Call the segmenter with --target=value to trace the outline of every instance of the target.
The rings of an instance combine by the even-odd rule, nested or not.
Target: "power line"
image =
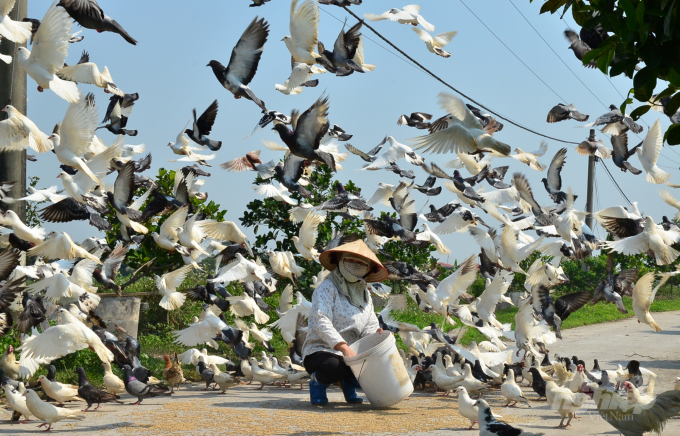
[[[551,87],[536,73],[516,54],[506,44],[468,7],[462,0],[459,2],[468,9],[473,15],[508,51],[514,55],[516,59],[520,61],[525,67],[561,100],[566,102],[566,100],[561,96]]]
[[[601,159],[597,159],[601,164],[601,165],[605,170],[610,179],[624,199],[630,204],[632,204],[622,189],[618,184],[611,173],[610,172],[608,168]]]
[[[517,11],[524,19],[534,31],[562,63],[572,74],[601,104],[607,108],[608,106],[601,100],[596,95],[565,62],[552,47],[542,36],[538,31],[514,3],[512,0],[509,0],[510,2]]]
[[[562,143],[578,145],[578,142],[568,141],[546,135],[529,128],[518,123],[507,117],[502,115],[470,97],[452,86],[410,56],[378,32],[371,26],[349,9],[343,5],[343,9],[359,21],[367,28],[397,51],[403,56],[439,82],[468,100],[484,109],[490,113],[507,122],[519,128],[539,136]]]

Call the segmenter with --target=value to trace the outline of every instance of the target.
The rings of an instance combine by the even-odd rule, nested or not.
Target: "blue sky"
[[[126,43],[119,35],[83,29],[84,41],[71,45],[67,64],[76,63],[83,49],[100,68],[108,66],[117,85],[126,92],[139,92],[140,96],[127,126],[140,132],[127,143],[144,144],[154,157],[149,176],[162,167],[174,169],[179,167],[167,146],[191,117],[192,107],[202,111],[216,98],[221,105],[211,137],[224,142],[205,185],[210,197],[229,211],[225,218],[237,222],[247,204],[256,195],[250,188],[254,173],[226,173],[216,165],[259,148],[264,161],[282,157],[262,146],[261,139],[280,141],[275,131],[265,129],[245,140],[260,117],[260,111],[252,102],[236,99],[218,83],[207,63],[214,58],[227,65],[231,51],[249,22],[258,14],[270,23],[270,35],[251,88],[270,108],[286,113],[295,108],[304,110],[325,91],[330,97],[330,120],[354,135],[350,143],[362,150],[369,150],[389,134],[404,143],[422,132],[395,124],[401,114],[420,110],[438,116],[445,114],[437,105],[437,94],[448,89],[412,65],[372,41],[381,41],[365,28],[365,62],[378,64],[374,72],[341,78],[327,74],[319,76],[320,85],[299,95],[284,95],[274,90],[274,83],[284,83],[290,72],[290,55],[281,39],[288,34],[290,1],[274,0],[259,8],[248,8],[248,0],[186,2],[177,0],[134,2],[99,0],[101,7],[140,42],[136,47]],[[577,76],[602,102],[598,101],[529,26],[510,1],[463,1],[542,79],[560,96],[552,92],[491,34],[459,0],[436,1],[421,1],[421,14],[436,27],[435,33],[457,30],[458,34],[445,49],[453,54],[449,60],[433,55],[409,27],[388,21],[369,23],[386,37],[458,89],[492,109],[546,135],[580,143],[589,133],[574,121],[546,124],[547,111],[558,102],[572,103],[593,119],[608,110],[603,104],[620,104],[632,82],[623,76],[609,80],[598,71],[583,68],[569,49],[563,33],[567,25],[555,15],[538,15],[541,1],[511,0]],[[674,212],[659,199],[657,186],[645,182],[643,177],[622,173],[608,160],[609,169],[632,201],[639,201],[641,210],[660,221],[662,214],[671,216]],[[68,104],[49,91],[37,93],[35,81],[28,79],[28,116],[46,133],[62,119]],[[364,196],[371,197],[379,181],[398,184],[399,176],[386,172],[356,172],[364,162],[352,155],[337,176],[342,182],[351,179],[363,188]],[[585,210],[587,161],[570,147],[563,175],[564,188],[569,186],[579,195],[576,207]],[[320,38],[328,48],[332,45],[346,17],[350,26],[356,21],[341,8],[321,5]],[[59,172],[57,157],[49,153],[40,155],[38,162],[28,164],[28,174],[41,176],[39,187],[45,188],[60,181],[55,178]],[[542,138],[508,124],[496,137],[515,148],[537,150]],[[596,210],[626,203],[598,165]],[[544,205],[551,201],[539,181],[544,176],[511,159],[497,159],[494,165],[510,165],[509,175],[518,170],[528,175],[538,201]],[[454,252],[448,260],[461,259],[479,250],[467,234],[456,234],[442,238]],[[658,164],[672,175],[671,181],[679,183],[680,154],[666,145]],[[46,228],[67,231],[77,242],[97,232],[83,223],[47,224]],[[392,1],[368,0],[351,10],[361,16],[403,6]],[[658,117],[665,129],[669,124],[667,117],[651,111],[643,118],[647,125],[640,139],[632,135],[630,144],[637,144]],[[80,84],[82,91],[95,93],[102,118],[109,97],[99,88]],[[33,0],[29,7],[29,16],[42,19],[50,2]],[[541,160],[545,165],[564,144],[548,140],[549,151]],[[432,201],[439,207],[455,198],[446,190]],[[455,155],[424,155],[427,161],[443,164]],[[100,129],[101,138],[109,145],[116,138],[108,132]],[[417,183],[422,183],[427,175],[416,167]],[[427,198],[416,192],[417,207],[421,208]],[[572,28],[578,28],[569,17],[565,17]],[[633,166],[641,167],[636,157],[632,158]],[[599,134],[608,146],[608,137]]]

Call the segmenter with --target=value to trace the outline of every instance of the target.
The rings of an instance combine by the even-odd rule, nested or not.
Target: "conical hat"
[[[319,257],[319,261],[323,267],[330,271],[337,269],[337,264],[331,262],[331,255],[334,253],[349,253],[364,258],[369,264],[373,264],[376,268],[365,278],[366,282],[382,282],[389,276],[387,271],[376,256],[362,240],[358,240],[353,242],[338,246],[338,247],[322,252]]]

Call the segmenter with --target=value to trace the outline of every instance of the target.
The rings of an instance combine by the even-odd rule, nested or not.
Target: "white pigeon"
[[[550,325],[544,320],[536,324],[533,317],[533,310],[532,299],[529,297],[522,301],[519,306],[518,311],[515,316],[515,322],[516,326],[514,335],[517,348],[525,350],[535,355],[539,355],[538,351],[535,347],[536,342],[543,342],[545,337],[549,337],[550,341],[546,341],[546,346],[556,341],[554,333],[550,332]]]
[[[64,275],[64,273],[57,273],[52,276],[44,278],[31,284],[26,287],[27,291],[35,294],[45,289],[45,298],[49,299],[56,303],[58,302],[62,303],[78,301],[82,298],[81,307],[87,305],[87,309],[95,310],[101,299],[97,294],[89,292],[87,289]]]
[[[648,132],[641,147],[636,150],[639,159],[647,175],[645,180],[650,183],[659,184],[667,182],[670,177],[670,174],[659,168],[656,164],[660,153],[663,147],[664,138],[663,137],[663,132],[660,125],[659,119],[657,119]]]
[[[247,294],[242,294],[244,295],[228,297],[227,300],[231,303],[230,308],[231,314],[237,317],[241,317],[253,315],[255,316],[255,321],[259,324],[264,324],[268,322],[270,317],[258,307],[256,301]]]
[[[371,21],[379,21],[388,19],[392,21],[395,21],[401,24],[410,24],[414,26],[419,24],[424,27],[428,31],[433,32],[435,29],[434,25],[429,23],[419,14],[420,6],[415,4],[405,6],[401,9],[393,8],[379,15],[370,13],[364,14],[364,18],[365,18]]]
[[[252,371],[254,381],[261,383],[259,390],[261,390],[265,384],[269,384],[277,382],[282,382],[285,380],[286,376],[282,374],[269,370],[259,367],[257,359],[252,356],[249,360]]]
[[[482,293],[476,306],[479,318],[497,328],[501,330],[507,330],[510,326],[504,326],[496,319],[495,314],[496,307],[501,300],[502,296],[506,293],[512,282],[512,277],[501,273],[497,273],[493,280],[488,284]]]
[[[47,259],[56,259],[73,260],[77,258],[84,258],[89,259],[99,264],[103,264],[97,257],[83,249],[72,241],[69,235],[65,232],[59,233],[53,231],[48,234],[45,241],[29,250],[27,254],[34,256],[42,256]]]
[[[428,284],[426,293],[419,292],[422,298],[434,308],[434,310],[443,315],[447,315],[447,304],[456,304],[460,297],[477,278],[478,266],[475,260],[476,255],[472,255],[467,259],[459,264],[458,268],[450,275],[440,282],[436,289],[432,284]]]
[[[319,12],[318,4],[312,0],[304,0],[298,8],[298,0],[292,0],[290,12],[290,23],[289,28],[291,35],[286,36],[282,39],[291,54],[293,61],[310,65],[314,65],[320,56],[313,51],[317,48],[318,38]]]
[[[471,426],[467,429],[470,430],[473,428],[474,424],[478,422],[478,415],[479,417],[478,408],[476,405],[476,400],[471,399],[465,387],[460,386],[456,390],[458,397],[458,410],[461,415],[470,420]],[[494,415],[493,418],[502,418],[502,416]]]
[[[616,252],[626,255],[645,253],[650,249],[654,254],[657,265],[666,265],[672,263],[680,254],[680,252],[670,246],[680,240],[680,232],[673,230],[666,231],[662,227],[655,224],[652,217],[646,216],[644,223],[644,228],[642,232],[634,236],[629,237],[616,241],[608,241],[604,243],[604,247]]]
[[[517,402],[522,402],[527,404],[530,407],[527,399],[524,395],[519,385],[516,383],[515,378],[514,370],[509,369],[504,382],[501,386],[501,394],[509,401],[502,407],[516,407]],[[514,404],[510,405],[511,401]]]
[[[22,44],[26,42],[31,35],[32,23],[16,21],[12,20],[9,16],[10,12],[13,10],[16,0],[0,0],[0,36],[18,44]]]
[[[400,158],[405,158],[408,163],[418,166],[421,166],[424,162],[425,159],[415,153],[412,148],[398,142],[392,136],[387,136],[380,145],[388,142],[390,146],[384,149],[375,161],[361,168],[361,170],[378,170],[397,162]]]
[[[105,390],[110,393],[115,394],[121,394],[126,392],[123,380],[122,380],[112,372],[110,362],[103,362],[102,365],[104,368],[104,372],[103,381]]]
[[[267,328],[259,329],[255,323],[251,323],[249,327],[245,322],[238,318],[233,321],[238,329],[249,333],[249,336],[253,338],[257,343],[262,344],[265,348],[269,348],[272,346],[268,343],[273,339],[273,333]]]
[[[23,383],[20,382],[18,390],[16,390],[8,383],[2,385],[8,405],[18,414],[23,415],[24,419],[20,424],[26,423],[32,415],[26,404],[26,397],[22,394],[26,391]]]
[[[314,74],[321,74],[326,72],[326,70],[318,67],[301,62],[296,62],[293,66],[292,71],[289,77],[283,85],[275,84],[275,89],[286,95],[294,94],[295,95],[300,94],[304,89],[304,84],[311,80]]]
[[[93,94],[89,94],[79,102],[71,103],[68,108],[59,129],[59,133],[54,133],[48,138],[52,139],[57,157],[61,163],[77,169],[85,173],[95,182],[101,186],[104,186],[103,180],[100,180],[88,166],[83,158],[84,154],[88,151],[93,139],[97,125],[97,110]]]
[[[123,97],[126,94],[116,86],[107,67],[100,71],[98,67],[95,63],[89,61],[89,55],[84,54],[87,60],[84,63],[82,58],[78,64],[63,67],[57,72],[57,76],[65,80],[73,82],[91,84],[103,89],[107,92],[113,94]]]
[[[505,267],[510,269],[515,272],[524,273],[518,263],[522,261],[531,255],[542,243],[545,237],[543,236],[533,242],[520,247],[517,240],[520,233],[520,231],[508,226],[506,226],[501,236],[501,242],[500,257],[501,261]]]
[[[160,225],[159,233],[153,232],[150,234],[159,247],[171,252],[178,251],[182,254],[188,256],[190,255],[189,250],[178,244],[179,235],[177,230],[184,226],[188,209],[187,204],[178,209]]]
[[[202,229],[201,223],[195,223],[199,215],[195,214],[186,220],[183,226],[179,230],[178,239],[179,243],[190,250],[194,250],[207,256],[209,256],[208,252],[204,250],[200,244],[204,240],[206,236]]]
[[[318,227],[324,220],[326,216],[322,217],[315,212],[307,214],[299,231],[299,236],[294,236],[291,238],[299,254],[306,260],[314,260],[318,259],[318,253],[314,245],[315,245],[318,237]]]
[[[672,220],[677,221],[680,219],[680,201],[674,198],[667,190],[663,189],[658,192],[664,202],[678,210],[678,212]]]
[[[297,287],[297,279],[305,270],[297,265],[291,252],[286,251],[284,252],[268,251],[267,253],[269,257],[270,265],[275,273],[283,277],[290,278]]]
[[[63,407],[57,407],[41,400],[39,396],[34,391],[29,389],[24,395],[26,398],[26,404],[31,413],[37,418],[46,422],[38,426],[39,427],[48,426],[46,431],[50,431],[53,424],[59,421],[67,419],[72,419],[81,420],[85,419],[85,415],[82,411]]]
[[[52,316],[59,319],[59,324],[49,328],[39,335],[35,329],[33,335],[27,338],[18,349],[22,352],[19,363],[20,377],[27,377],[31,375],[38,369],[42,359],[51,361],[89,347],[93,350],[103,362],[112,362],[113,354],[109,351],[96,334],[75,317],[65,308],[58,308]]]
[[[364,52],[363,35],[360,35],[359,42],[354,56],[353,61],[358,65],[366,72],[375,70],[376,64],[366,64],[365,61]]]
[[[0,122],[0,151],[25,150],[29,147],[39,153],[43,153],[52,150],[53,146],[47,135],[41,131],[31,120],[22,114],[15,108],[10,105],[6,105],[1,111],[7,113],[8,118]]]
[[[429,227],[427,223],[423,223],[421,232],[417,233],[416,240],[422,241],[426,241],[434,245],[438,253],[443,254],[451,254],[451,250],[442,242],[438,235],[433,232]]]
[[[258,281],[262,281],[269,277],[266,267],[263,266],[260,260],[254,261],[249,260],[243,257],[240,253],[236,253],[236,259],[228,264],[219,269],[214,278],[209,280],[216,283],[227,283],[233,281],[253,282]]]
[[[317,215],[321,217],[322,221],[325,221],[327,213],[328,212],[324,211],[316,210],[312,204],[308,203],[302,203],[290,209],[290,213],[289,218],[293,224],[297,224],[303,222],[307,215],[313,212]]]
[[[494,244],[495,230],[490,230],[488,231],[476,226],[468,226],[468,231],[475,239],[477,243],[486,256],[493,262],[497,262],[498,258],[498,255]]]
[[[199,357],[203,357],[203,361],[208,365],[214,364],[217,365],[221,365],[232,364],[233,362],[226,358],[214,355],[208,355],[206,347],[199,351],[199,350],[195,348],[190,348],[190,349],[178,355],[178,358],[182,364],[189,365],[198,365]]]
[[[72,176],[66,172],[62,172],[56,177],[61,180],[65,190],[72,198],[79,202],[86,202],[84,196],[94,190],[96,186],[102,186],[97,180],[104,180],[109,170],[111,161],[119,155],[121,149],[119,145],[113,145],[107,148],[87,161],[81,163],[94,175],[94,179],[82,170]],[[125,224],[139,232],[138,227],[146,228],[140,224],[128,224],[129,218],[120,214],[116,214],[119,218],[124,216]],[[61,152],[66,152],[62,148]]]
[[[274,200],[282,202],[293,205],[297,205],[298,202],[290,197],[290,193],[286,187],[280,184],[277,187],[272,184],[265,184],[263,185],[257,185],[252,187],[257,194],[262,195],[268,198],[273,198]]]
[[[435,35],[434,37],[426,31],[413,26],[412,30],[418,35],[420,39],[424,41],[429,51],[445,58],[449,58],[452,54],[442,49],[445,46],[457,35],[457,31],[447,32]]]
[[[39,190],[28,185],[27,189],[30,194],[18,200],[22,201],[41,202],[48,201],[52,203],[56,203],[64,199],[69,197],[68,195],[58,194],[58,187],[55,185],[48,188]]]
[[[175,343],[187,346],[194,346],[205,343],[216,349],[218,348],[217,343],[213,340],[216,336],[221,334],[222,330],[229,328],[229,326],[213,313],[208,305],[204,305],[203,311],[201,315],[201,320],[193,323],[183,330],[173,331],[173,334],[176,336]]]
[[[72,37],[72,27],[73,21],[64,8],[57,6],[57,1],[55,0],[49,8],[38,29],[32,38],[33,52],[24,47],[20,47],[15,51],[17,64],[23,68],[29,76],[37,82],[39,93],[46,89],[51,89],[55,94],[71,103],[76,103],[81,99],[76,83],[63,80],[56,75],[63,66],[68,53],[69,41]]]
[[[271,324],[269,326],[280,330],[283,338],[289,345],[291,345],[296,336],[297,329],[302,327],[298,325],[298,321],[307,319],[311,309],[312,303],[305,299],[301,292],[297,291],[296,294],[297,303],[283,314],[279,314],[279,319]]]
[[[378,202],[379,202],[386,206],[391,207],[389,200],[392,197],[395,190],[395,185],[388,184],[383,182],[378,182],[378,188],[373,195],[367,202],[370,206]]]
[[[28,227],[18,216],[14,211],[8,210],[4,212],[0,210],[0,224],[7,226],[11,226],[14,233],[18,237],[29,242],[33,245],[38,245],[42,243],[45,238],[45,229],[41,227]]]
[[[659,324],[653,319],[650,313],[650,307],[660,286],[665,282],[665,280],[653,289],[652,287],[655,276],[655,272],[649,272],[639,279],[632,292],[632,301],[633,309],[639,323],[643,323],[648,325],[656,332],[663,330]]]
[[[440,92],[439,97],[439,104],[449,114],[432,124],[440,128],[430,134],[414,138],[410,141],[415,143],[414,149],[423,149],[427,152],[436,154],[453,152],[454,153],[469,153],[479,149],[490,149],[498,156],[508,156],[511,150],[510,146],[499,141],[487,133],[478,119],[459,98],[451,94]]]
[[[547,151],[548,146],[546,141],[542,141],[539,149],[531,152],[524,152],[522,149],[518,148],[515,149],[515,154],[509,156],[525,164],[531,168],[537,171],[544,171],[547,166],[537,161],[537,159],[545,154]]]
[[[154,279],[157,288],[163,297],[158,304],[166,310],[174,310],[180,308],[184,303],[186,297],[183,293],[177,292],[177,288],[182,284],[188,274],[194,267],[193,264],[189,264],[167,273],[161,276],[155,276]]]

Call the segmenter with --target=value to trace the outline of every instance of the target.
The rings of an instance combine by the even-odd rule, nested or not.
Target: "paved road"
[[[329,391],[330,405],[322,408],[312,407],[308,402],[308,391],[268,387],[260,391],[254,384],[233,389],[224,395],[201,391],[202,386],[196,384],[181,390],[171,398],[146,400],[141,406],[119,405],[105,405],[100,410],[88,414],[83,422],[61,422],[56,424],[53,432],[89,436],[130,435],[134,436],[169,435],[290,435],[379,434],[462,435],[479,434],[464,430],[470,423],[457,413],[457,400],[419,392],[390,410],[377,410],[367,406],[350,406],[343,402],[341,393],[336,387]],[[665,330],[656,334],[633,319],[564,331],[564,340],[550,349],[565,356],[577,355],[590,364],[596,356],[604,368],[627,362],[632,355],[661,376],[656,392],[669,390],[675,377],[680,376],[680,311],[653,315]],[[500,407],[504,403],[496,391],[485,395],[495,412],[504,416],[507,421],[528,431],[543,432],[547,435],[580,435],[619,434],[599,417],[591,400],[581,412],[583,418],[573,421],[570,430],[554,429],[560,418],[543,402],[532,402],[532,408],[510,409]],[[0,434],[24,435],[38,431],[35,424],[18,425],[1,422]],[[662,435],[680,435],[680,418],[670,420]],[[526,396],[535,396],[529,387]]]

